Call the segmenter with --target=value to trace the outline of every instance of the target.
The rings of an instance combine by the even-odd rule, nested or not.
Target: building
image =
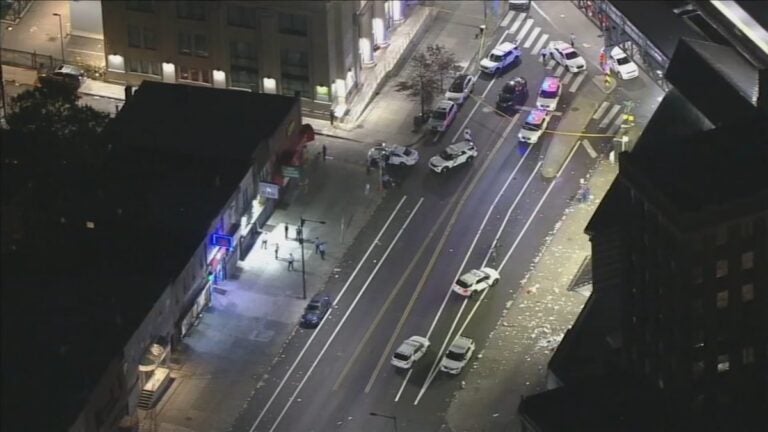
[[[173,84],[144,82],[100,136],[110,150],[100,169],[70,180],[61,197],[38,192],[32,202],[20,185],[10,201],[3,197],[3,264],[12,267],[3,272],[3,430],[67,430],[72,431],[135,430],[138,424],[137,410],[152,408],[169,382],[169,360],[178,341],[192,328],[210,300],[212,282],[228,276],[229,268],[249,250],[283,190],[292,184],[283,174],[301,164],[307,129],[302,127],[298,98]]]
[[[666,78],[674,87],[664,98],[631,153],[620,154],[620,172],[586,229],[592,244],[593,294],[549,364],[554,390],[525,399],[520,406],[525,429],[534,431],[565,430],[696,430],[760,431],[768,428],[768,196],[768,70],[759,70],[732,48],[701,41],[681,39],[667,69]],[[561,408],[568,413],[560,419],[547,418],[547,413]]]
[[[136,0],[132,1],[101,1],[102,9],[105,53],[107,58],[107,79],[135,86],[147,79],[169,83],[182,82],[219,88],[234,88],[292,96],[297,95],[337,111],[339,117],[357,90],[361,69],[374,63],[374,51],[389,44],[389,32],[407,16],[408,2],[401,0],[331,1],[288,1],[282,0],[254,1],[169,1]]]

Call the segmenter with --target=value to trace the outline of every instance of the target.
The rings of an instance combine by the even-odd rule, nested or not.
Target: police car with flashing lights
[[[481,60],[480,65],[480,71],[493,75],[502,70],[516,61],[521,58],[521,52],[517,43],[509,42],[505,42],[500,44],[491,51],[487,57]]]
[[[560,79],[557,77],[545,77],[539,90],[536,104],[537,108],[550,111],[554,111],[556,108],[560,98],[562,85]]]
[[[519,140],[525,142],[533,144],[536,143],[546,128],[550,118],[551,113],[545,110],[536,109],[530,112],[518,135]]]
[[[586,63],[585,61],[572,46],[562,41],[551,41],[548,46],[548,52],[553,59],[568,69],[570,72],[575,73],[586,70]]]

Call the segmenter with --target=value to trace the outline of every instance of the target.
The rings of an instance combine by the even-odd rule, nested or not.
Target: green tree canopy
[[[461,69],[456,62],[455,55],[443,46],[437,44],[427,46],[424,51],[414,54],[410,60],[410,66],[407,70],[405,79],[397,82],[394,89],[413,98],[419,98],[421,102],[421,112],[425,113],[425,107],[431,105],[444,90],[444,80]]]

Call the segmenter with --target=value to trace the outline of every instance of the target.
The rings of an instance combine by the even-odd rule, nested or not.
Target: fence
[[[2,48],[0,52],[0,57],[2,64],[30,69],[34,69],[39,72],[51,71],[63,62],[52,55]],[[91,64],[79,62],[74,60],[67,60],[65,64],[76,66],[82,69],[88,78],[102,80],[106,71],[104,67],[95,66]]]

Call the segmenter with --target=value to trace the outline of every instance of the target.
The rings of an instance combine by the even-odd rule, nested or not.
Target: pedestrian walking
[[[289,253],[288,264],[287,270],[289,271],[293,271],[294,269],[294,258],[292,253]]]
[[[315,241],[315,254],[318,254],[319,252],[320,247],[321,243],[318,236],[317,238],[316,236]]]
[[[575,37],[574,33],[570,33],[570,45],[573,47],[575,47]]]
[[[469,128],[465,128],[463,132],[463,134],[465,141],[472,142],[473,142],[471,130]]]
[[[275,259],[277,260],[279,256],[279,243],[275,243]]]
[[[322,152],[323,160],[325,161],[327,154],[327,148],[325,144],[323,144],[322,148]]]
[[[544,63],[546,62],[546,58],[548,54],[548,50],[546,48],[542,48],[540,52],[541,59],[542,63]]]
[[[332,127],[334,124],[335,118],[335,114],[333,110],[332,109],[330,110],[329,111],[330,123]]]
[[[323,243],[320,243],[319,248],[318,247],[320,253],[321,259],[324,260],[325,258],[326,249],[325,242],[321,242]]]
[[[297,241],[301,241],[302,237],[302,230],[301,226],[297,226],[295,230],[296,237],[295,237]]]
[[[288,238],[289,227],[288,224],[285,224],[284,229],[285,239],[289,239]]]
[[[261,243],[261,247],[264,251],[265,250],[268,248],[268,237],[267,235],[262,233],[263,237]]]

